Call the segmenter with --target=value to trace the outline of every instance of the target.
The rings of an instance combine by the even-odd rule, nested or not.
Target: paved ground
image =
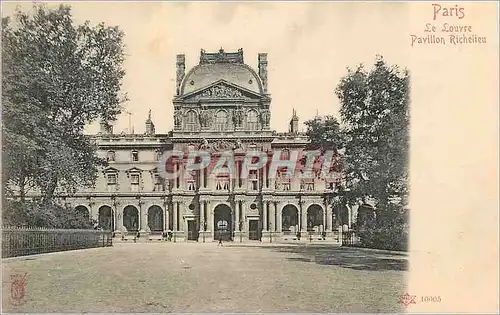
[[[407,258],[405,254],[387,254],[383,252],[316,245],[250,245],[230,244],[220,248],[215,244],[191,243],[183,244],[161,243],[149,244],[117,244],[112,247],[49,254],[3,260],[3,312],[224,312],[403,312],[397,298],[405,292],[405,282]],[[26,298],[22,306],[14,306],[11,300],[10,275],[27,272]]]

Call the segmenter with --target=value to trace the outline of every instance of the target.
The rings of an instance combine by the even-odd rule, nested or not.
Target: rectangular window
[[[107,180],[108,193],[109,192],[115,192],[117,189],[117,174],[107,174],[106,178]]]
[[[134,184],[139,184],[139,175],[135,174],[134,174],[132,175],[131,176],[131,183]]]
[[[139,160],[138,151],[133,151],[132,154],[132,161],[134,162],[138,162]]]
[[[155,174],[154,177],[154,186],[153,191],[164,191],[163,186],[163,182],[161,177],[157,174]]]
[[[258,190],[258,174],[256,170],[251,170],[249,173],[249,189],[254,191]]]
[[[133,174],[130,176],[131,182],[131,191],[136,192],[140,191],[139,190],[139,175],[137,174]]]
[[[115,185],[117,181],[117,179],[116,174],[109,174],[108,173],[107,178],[108,185]]]

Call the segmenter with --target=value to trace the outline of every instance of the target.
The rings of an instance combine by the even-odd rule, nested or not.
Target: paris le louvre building
[[[186,159],[178,160],[176,166],[181,176],[174,180],[163,180],[157,166],[164,153],[171,150],[186,152],[203,149],[215,156],[222,151],[233,150],[236,166],[249,149],[267,152],[281,151],[286,160],[291,151],[305,149],[308,143],[307,136],[298,132],[298,118],[293,110],[288,133],[277,133],[270,129],[271,99],[268,89],[267,68],[267,54],[259,53],[257,72],[243,62],[243,49],[228,53],[222,49],[216,53],[201,52],[198,64],[186,72],[185,55],[176,55],[176,92],[173,99],[174,115],[174,128],[169,134],[156,134],[150,111],[145,124],[145,134],[113,133],[111,126],[101,122],[100,133],[91,136],[98,146],[98,154],[109,162],[106,168],[101,169],[95,187],[81,190],[66,199],[66,203],[90,215],[104,229],[114,231],[117,238],[124,234],[139,232],[139,240],[162,235],[175,242],[191,241],[206,242],[222,238],[228,241],[270,241],[302,239],[334,239],[339,227],[350,228],[356,219],[357,207],[344,206],[333,209],[329,202],[334,187],[333,183],[320,177],[305,179],[284,176],[270,177],[266,168],[259,171],[251,171],[245,179],[238,171],[235,179],[224,176],[210,177],[207,171],[191,171],[185,179]]]

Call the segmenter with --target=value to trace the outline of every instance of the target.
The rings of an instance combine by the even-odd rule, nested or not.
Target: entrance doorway
[[[249,240],[260,240],[260,233],[259,224],[259,220],[255,219],[257,220],[249,220]]]
[[[214,212],[214,240],[232,241],[232,211],[230,207],[224,204],[220,204],[215,207]]]
[[[198,240],[198,228],[195,220],[189,220],[187,221],[188,225],[188,240],[194,241]]]

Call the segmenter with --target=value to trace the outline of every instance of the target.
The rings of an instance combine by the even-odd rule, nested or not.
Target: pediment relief
[[[186,95],[182,97],[185,101],[197,101],[201,100],[222,99],[235,99],[240,100],[257,99],[261,96],[253,92],[228,83],[224,81],[220,81],[203,89],[202,89]]]

